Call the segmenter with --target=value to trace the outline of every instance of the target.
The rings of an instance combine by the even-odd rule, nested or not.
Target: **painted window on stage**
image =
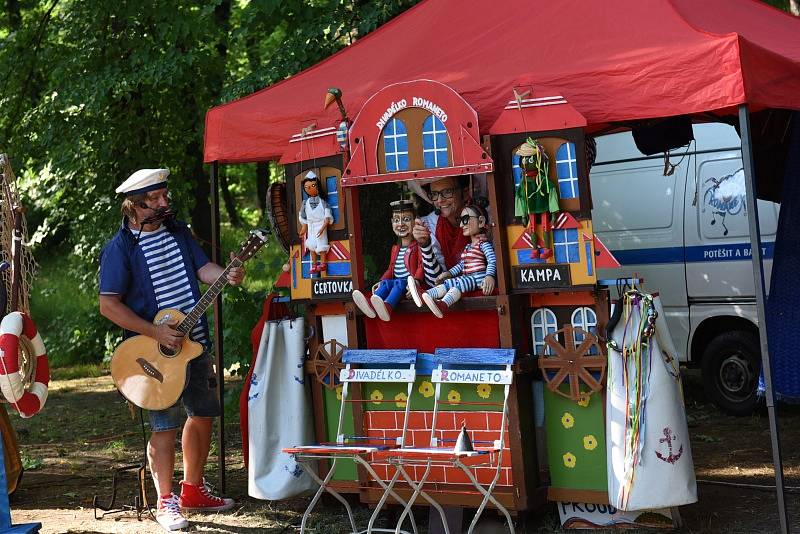
[[[423,147],[423,158],[425,168],[436,168],[449,166],[447,131],[443,124],[437,117],[430,115],[423,123],[422,135]]]
[[[553,232],[554,250],[556,263],[578,263],[580,259],[578,244],[578,229],[555,229]]]
[[[556,317],[552,310],[545,308],[539,308],[531,315],[531,323],[533,346],[534,354],[539,355],[543,354],[552,355],[552,350],[545,343],[544,338],[549,334],[558,330]]]
[[[399,119],[394,118],[387,123],[383,131],[386,168],[387,172],[394,172],[408,170],[409,166],[408,147],[408,137],[405,123]]]
[[[559,196],[563,199],[579,198],[579,191],[576,153],[574,143],[568,142],[561,144],[556,153],[556,166],[559,188]]]
[[[334,225],[340,221],[339,197],[338,182],[338,176],[325,176],[326,191],[327,193],[327,201],[331,210],[334,221]]]
[[[573,327],[580,328],[593,334],[597,334],[597,320],[596,313],[591,308],[585,307],[580,307],[575,309],[571,317],[571,323]],[[577,348],[584,340],[585,336],[582,334],[576,332],[574,338],[575,347]],[[595,346],[592,346],[589,352],[591,354],[597,354],[597,350]]]
[[[511,160],[512,164],[512,174],[515,188],[521,183],[522,177],[522,169],[520,165],[521,159],[521,155],[517,154],[517,150],[513,151]]]

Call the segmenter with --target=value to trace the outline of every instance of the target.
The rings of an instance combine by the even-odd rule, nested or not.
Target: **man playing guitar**
[[[223,267],[210,262],[184,222],[175,221],[170,210],[166,179],[170,172],[166,169],[142,169],[132,175],[115,190],[126,196],[122,204],[123,220],[121,228],[103,249],[100,262],[99,301],[100,313],[124,329],[124,338],[139,334],[153,338],[162,346],[177,350],[182,346],[183,334],[174,328],[179,321],[156,325],[151,322],[161,308],[172,308],[187,313],[201,297],[198,281],[211,285],[223,274]],[[231,508],[235,501],[213,495],[202,478],[210,447],[213,418],[219,416],[220,408],[216,392],[216,381],[212,365],[207,321],[204,316],[191,331],[190,337],[204,346],[207,352],[189,363],[187,386],[180,398],[188,417],[183,427],[182,440],[184,474],[179,497],[173,493],[176,436],[181,424],[180,408],[177,404],[167,409],[148,412],[151,430],[147,453],[150,468],[159,497],[156,519],[168,531],[186,528],[189,524],[180,511],[219,511]],[[229,269],[226,280],[233,285],[240,284],[245,274],[243,267]]]

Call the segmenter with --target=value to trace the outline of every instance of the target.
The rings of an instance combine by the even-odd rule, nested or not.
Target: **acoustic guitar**
[[[149,410],[165,409],[175,404],[185,389],[188,377],[187,368],[190,361],[202,355],[204,348],[201,344],[190,339],[188,335],[214,300],[228,283],[227,275],[232,268],[238,267],[253,256],[267,241],[267,230],[254,230],[218,279],[210,286],[188,314],[175,309],[164,309],[158,312],[153,322],[157,325],[178,321],[177,330],[185,334],[181,347],[175,350],[159,344],[155,339],[142,334],[128,338],[115,349],[111,362],[111,374],[115,385],[125,398],[140,407]]]

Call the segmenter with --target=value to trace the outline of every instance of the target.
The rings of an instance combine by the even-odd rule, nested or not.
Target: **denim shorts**
[[[203,355],[191,361],[187,367],[188,378],[187,385],[178,403],[167,409],[148,412],[151,431],[158,432],[172,430],[180,428],[182,421],[182,415],[179,404],[182,403],[187,415],[201,417],[216,417],[220,415],[220,406],[216,388],[216,377],[214,373],[210,354],[204,353]]]

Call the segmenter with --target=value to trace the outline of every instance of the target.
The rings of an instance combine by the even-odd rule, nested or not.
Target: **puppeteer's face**
[[[166,187],[145,193],[145,197],[143,200],[143,205],[138,204],[134,204],[135,221],[143,221],[152,216],[156,210],[168,208],[170,204],[171,197]]]
[[[459,213],[463,206],[463,191],[459,188],[457,179],[453,177],[447,177],[435,182],[430,185],[430,197],[435,207],[440,210],[442,216],[448,218],[452,215]]]
[[[415,217],[414,211],[408,210],[399,212],[393,212],[391,220],[394,233],[400,238],[408,237],[411,233]]]
[[[314,179],[310,181],[306,181],[303,185],[304,190],[308,196],[318,196],[319,192],[318,190],[317,183]]]
[[[462,230],[463,235],[471,237],[478,234],[485,225],[485,221],[483,221],[483,217],[474,212],[471,208],[467,207],[461,211],[461,214],[459,220],[459,224]]]

